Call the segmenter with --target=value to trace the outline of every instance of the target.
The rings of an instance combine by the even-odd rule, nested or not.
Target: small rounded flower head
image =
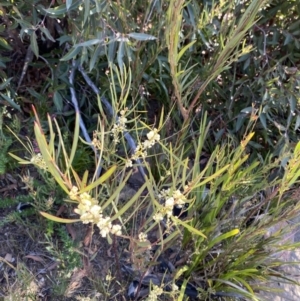
[[[87,224],[91,222],[93,222],[93,215],[89,212],[84,212],[86,213],[82,213],[80,216],[80,220],[81,220],[83,224]],[[76,209],[75,210],[75,211],[77,214],[78,212],[76,212]]]
[[[45,161],[44,158],[43,158],[41,153],[39,153],[34,155],[33,155],[30,161],[33,164],[37,166],[41,169],[43,170],[47,170],[47,166]]]
[[[147,301],[158,301],[157,296],[159,296],[163,294],[163,289],[161,287],[154,285],[153,285],[152,289],[146,300]]]
[[[143,143],[143,148],[146,149],[151,148],[155,143],[155,142],[147,140],[146,139]]]
[[[184,204],[185,204],[187,200],[185,196],[179,191],[181,190],[176,190],[173,194],[174,202],[178,208],[182,208]]]
[[[125,164],[126,168],[129,168],[133,166],[133,163],[131,159],[127,159]]]
[[[159,199],[163,199],[164,198],[169,197],[170,193],[170,188],[166,189],[162,189],[160,193],[158,195]]]
[[[158,130],[155,128],[147,134],[147,137],[149,141],[151,141],[158,142],[160,139],[160,135],[158,134]]]
[[[154,221],[158,222],[163,220],[164,217],[162,213],[160,212],[158,212],[154,214],[153,217]]]
[[[173,209],[174,205],[175,204],[174,199],[173,197],[170,197],[166,199],[165,204],[163,211],[169,218],[173,213]]]
[[[178,291],[179,289],[179,287],[174,283],[172,283],[172,291]]]
[[[119,119],[119,126],[123,129],[127,128],[126,127],[127,118],[123,116],[120,116]]]
[[[138,160],[138,159],[141,155],[143,151],[143,148],[141,144],[138,144],[133,155],[132,154],[131,160]]]
[[[113,139],[115,143],[116,144],[120,142],[119,134],[123,133],[126,129],[127,118],[125,116],[127,109],[126,107],[125,110],[121,110],[120,112],[120,116],[118,119],[116,124],[114,124],[113,129],[112,127],[111,133],[114,138]]]
[[[113,279],[114,278],[110,275],[112,274],[107,274],[105,280],[109,282],[111,282]]]
[[[146,234],[142,232],[140,233],[139,233],[138,237],[140,242],[146,242],[147,240],[147,234]]]
[[[109,222],[110,218],[108,217],[103,217],[98,221],[97,225],[100,230],[100,233],[102,237],[106,237],[107,235],[111,230],[112,226],[111,222]]]
[[[116,235],[118,236],[122,235],[122,230],[121,232],[122,227],[119,225],[113,225],[111,229],[111,233]]]
[[[160,140],[160,136],[161,135],[157,134],[157,131],[159,130],[155,129],[151,131],[147,134],[147,139],[149,140],[145,140],[143,143],[143,147],[144,149],[148,149],[152,147],[156,142]]]
[[[75,186],[74,185],[69,193],[69,196],[71,200],[77,200],[78,192],[78,187]]]

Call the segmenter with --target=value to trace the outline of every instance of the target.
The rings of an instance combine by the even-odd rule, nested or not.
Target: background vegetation
[[[98,0],[0,1],[0,184],[2,219],[0,224],[6,244],[0,250],[1,295],[13,300],[123,300],[128,294],[134,299],[167,300],[262,300],[260,292],[272,290],[268,284],[273,279],[298,284],[282,270],[285,252],[298,246],[282,238],[296,229],[293,219],[298,213],[300,152],[299,138],[300,116],[299,105],[300,19],[300,5],[298,1],[237,0],[233,1],[135,0],[102,1]],[[80,218],[73,210],[83,201],[79,194],[71,199],[72,186],[77,186],[80,193],[87,192],[97,201],[112,224],[122,226],[122,235],[109,234],[106,240],[97,227],[79,222],[74,224],[53,222]],[[19,201],[25,209],[20,212],[15,211]],[[181,201],[185,204],[182,209],[173,205]],[[162,221],[157,219],[158,214],[165,217]],[[171,214],[167,204],[172,202]],[[155,139],[149,133],[159,134]],[[150,140],[152,147],[145,147]]]

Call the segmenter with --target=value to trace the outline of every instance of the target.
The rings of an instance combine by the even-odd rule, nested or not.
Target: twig
[[[118,254],[117,246],[116,235],[113,235],[113,247],[115,259],[117,271],[117,277],[120,279],[118,280],[122,279],[121,277],[119,261]]]
[[[76,114],[78,114],[79,118],[79,125],[85,139],[90,145],[94,152],[97,158],[99,159],[96,148],[95,148],[87,131],[86,127],[82,118],[80,112],[77,99],[76,94],[74,87],[74,81],[75,73],[77,65],[75,60],[73,59],[72,63],[72,67],[69,78],[70,85],[71,99],[75,109]],[[99,177],[101,173],[101,169],[102,169],[101,165],[99,164],[96,172],[96,176]]]
[[[18,82],[17,90],[17,92],[20,87],[27,72],[29,65],[32,61],[34,56],[34,54],[30,46],[28,46],[25,58],[24,64],[21,75]]]
[[[115,116],[113,108],[109,102],[106,98],[102,96],[101,98],[100,93],[100,91],[92,81],[86,73],[81,65],[79,65],[78,68],[87,83],[91,88],[94,92],[95,94],[99,95],[101,101],[104,105],[108,114],[109,114],[111,118]],[[124,137],[126,140],[132,151],[133,150],[134,151],[137,147],[134,140],[130,134],[128,133],[130,132],[124,132]],[[137,159],[136,161],[138,165],[138,169],[142,176],[145,181],[146,177],[146,173],[140,159]]]
[[[94,151],[95,151],[95,147],[90,143],[92,143],[91,139],[87,131],[84,123],[81,116],[75,91],[74,86],[74,81],[76,66],[76,62],[74,59],[72,62],[72,67],[71,72],[69,78],[70,85],[71,99],[75,109],[76,114],[80,115],[79,116],[79,122],[80,128],[83,134],[86,141],[91,144],[91,146]]]

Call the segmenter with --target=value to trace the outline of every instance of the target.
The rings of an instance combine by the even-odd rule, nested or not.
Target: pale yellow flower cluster
[[[94,131],[93,133],[93,137],[92,144],[96,149],[101,150],[102,150],[102,146],[100,141],[98,137],[102,134],[101,133],[97,131]]]
[[[147,234],[146,234],[142,232],[140,233],[139,233],[138,237],[140,242],[146,242],[147,240]]]
[[[89,195],[89,194],[85,192],[79,195],[78,194],[78,188],[74,186],[69,193],[69,197],[73,200],[78,200],[80,205],[73,211],[80,215],[80,220],[85,224],[91,223],[97,225],[100,230],[101,237],[106,237],[109,233],[117,235],[122,235],[121,230],[121,225],[113,225],[110,221],[110,217],[105,217],[103,214],[102,209],[99,205],[97,200]]]
[[[155,213],[153,217],[154,220],[157,221],[163,220],[164,216],[167,216],[168,220],[173,213],[173,207],[176,206],[177,208],[181,208],[186,204],[187,200],[183,193],[179,190],[175,190],[171,195],[171,190],[169,189],[163,189],[159,195],[158,194],[159,199],[164,199],[165,201],[164,206],[158,210],[159,211]]]
[[[147,149],[150,149],[154,144],[160,140],[160,135],[158,134],[158,130],[155,128],[147,134],[147,140],[146,140],[142,143],[138,144],[138,145],[134,153],[131,158],[126,161],[126,167],[132,167],[132,160],[136,160],[140,158],[141,158],[145,159],[147,155]]]
[[[160,287],[156,285],[153,285],[152,289],[150,293],[145,301],[157,301],[158,299],[157,297],[163,294],[163,289]]]
[[[45,161],[42,156],[41,153],[39,153],[37,154],[32,156],[31,160],[29,161],[33,164],[36,165],[40,168],[44,170],[47,170],[47,166]]]
[[[125,116],[127,109],[127,107],[125,110],[121,110],[120,112],[120,116],[118,119],[118,120],[117,124],[114,124],[113,128],[111,131],[114,138],[115,139],[113,139],[116,144],[120,142],[119,134],[124,132],[126,129],[127,118]]]

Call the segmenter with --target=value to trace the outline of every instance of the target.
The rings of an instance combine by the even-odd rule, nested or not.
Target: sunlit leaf
[[[84,188],[80,189],[80,191],[78,193],[80,194],[84,192],[89,191],[94,188],[98,186],[110,178],[111,176],[115,171],[117,166],[115,165],[113,166],[109,168],[111,169],[108,170],[98,179]]]
[[[189,43],[189,44],[182,48],[178,54],[177,58],[177,62],[179,62],[181,58],[184,54],[196,41],[197,40],[193,40],[193,41]]]
[[[187,229],[192,233],[196,235],[200,236],[204,238],[207,238],[202,232],[195,228],[191,226],[186,222],[183,221],[176,217],[172,216],[171,217],[172,220],[176,225],[177,223],[181,225]]]
[[[240,233],[240,230],[238,229],[234,229],[230,231],[221,235],[214,239],[209,243],[208,248],[209,249],[213,246],[220,242],[233,236],[235,236]]]
[[[66,6],[67,12],[69,10],[72,4],[73,0],[66,0]]]
[[[4,38],[0,37],[0,46],[1,46],[10,51],[14,50],[13,49],[9,44]]]

